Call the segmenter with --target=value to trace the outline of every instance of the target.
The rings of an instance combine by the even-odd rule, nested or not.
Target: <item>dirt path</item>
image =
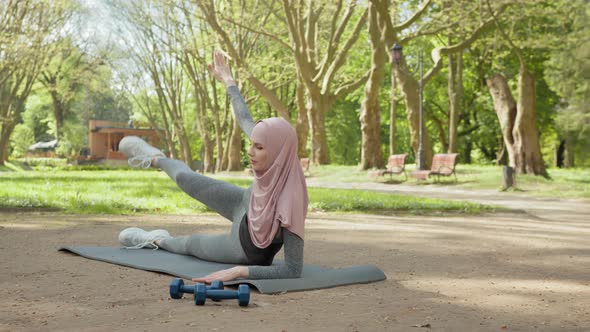
[[[52,213],[0,212],[0,330],[75,331],[135,330],[292,331],[590,331],[590,247],[589,206],[587,202],[532,199],[499,195],[452,192],[444,188],[414,193],[419,195],[490,202],[523,210],[528,213],[507,213],[473,217],[456,216],[442,217],[310,214],[307,225],[305,258],[308,263],[339,267],[361,264],[376,264],[389,276],[384,282],[278,295],[253,294],[251,306],[243,309],[232,301],[195,308],[190,299],[172,300],[167,297],[167,286],[172,277],[89,260],[56,251],[61,245],[117,245],[116,235],[124,227],[139,225],[149,228],[164,227],[176,235],[194,232],[222,232],[229,226],[221,218],[209,215],[179,216],[71,216]],[[396,186],[395,190],[411,193],[411,188]]]

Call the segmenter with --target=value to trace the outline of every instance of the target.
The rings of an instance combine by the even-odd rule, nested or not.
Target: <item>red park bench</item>
[[[436,154],[433,156],[432,165],[430,170],[417,170],[412,172],[411,176],[417,179],[426,180],[430,176],[435,176],[437,182],[441,176],[449,176],[454,175],[456,182],[457,180],[455,169],[458,153],[451,153],[449,154]]]
[[[399,174],[404,173],[406,179],[407,181],[407,175],[405,169],[405,161],[407,154],[399,154],[395,155],[391,155],[388,159],[388,164],[386,165],[386,169],[382,170],[374,170],[369,172],[369,176],[372,177],[385,176],[383,175],[389,174],[391,179],[393,174]]]

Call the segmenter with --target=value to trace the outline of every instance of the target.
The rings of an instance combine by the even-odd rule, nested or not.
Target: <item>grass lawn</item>
[[[459,164],[456,169],[457,175],[457,183],[454,177],[441,177],[440,183],[435,183],[433,179],[426,181],[418,181],[410,177],[405,181],[404,175],[395,175],[391,178],[387,176],[376,179],[370,179],[367,175],[367,171],[361,171],[355,166],[338,166],[332,165],[311,167],[311,176],[325,181],[348,182],[368,182],[375,181],[389,183],[393,186],[400,184],[406,185],[449,186],[464,189],[488,189],[500,191],[502,180],[502,168],[498,166],[484,166]],[[548,170],[551,179],[546,179],[542,177],[523,174],[517,175],[516,183],[517,189],[513,192],[530,195],[559,198],[590,198],[590,169],[559,169],[553,168]],[[414,169],[414,165],[410,165],[406,167],[408,175]]]
[[[0,172],[0,208],[35,209],[55,209],[70,213],[93,214],[161,213],[184,214],[207,211],[206,207],[185,194],[162,172],[151,170],[146,171],[133,169],[109,170],[68,170],[57,168],[46,168],[42,170],[22,171],[13,165]],[[390,214],[399,212],[414,214],[461,213],[474,214],[493,211],[493,207],[473,203],[421,198],[359,190],[342,190],[315,188],[309,188],[310,202],[310,210]],[[245,187],[251,183],[251,179],[225,178],[226,181]]]

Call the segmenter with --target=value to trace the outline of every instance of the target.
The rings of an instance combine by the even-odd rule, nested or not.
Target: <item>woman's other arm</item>
[[[247,279],[275,279],[298,278],[301,276],[303,265],[303,255],[304,241],[298,236],[284,228],[283,229],[284,252],[285,260],[284,264],[268,266],[249,266]]]

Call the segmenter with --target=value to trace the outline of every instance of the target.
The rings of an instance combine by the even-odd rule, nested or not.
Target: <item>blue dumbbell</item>
[[[211,289],[207,289],[205,284],[198,283],[195,287],[195,291],[194,295],[196,305],[204,305],[207,298],[214,300],[237,299],[240,306],[248,306],[250,297],[250,290],[248,285],[244,284],[240,284],[237,291],[225,290]]]
[[[176,299],[181,299],[184,293],[195,294],[195,285],[184,285],[184,281],[181,279],[175,279],[171,281],[169,289],[171,298]],[[223,290],[224,286],[222,281],[214,281],[207,289],[214,289]]]

